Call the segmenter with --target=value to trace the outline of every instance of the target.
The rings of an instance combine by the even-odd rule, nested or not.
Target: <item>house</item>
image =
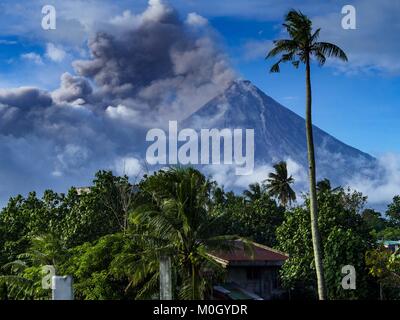
[[[252,242],[246,245],[238,239],[231,250],[210,253],[211,257],[226,269],[226,278],[224,283],[215,285],[213,295],[215,299],[265,300],[276,299],[287,292],[281,286],[279,278],[279,270],[283,264],[288,258],[287,254],[263,245]]]

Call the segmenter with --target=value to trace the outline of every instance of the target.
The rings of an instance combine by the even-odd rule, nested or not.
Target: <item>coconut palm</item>
[[[143,251],[137,255],[141,258],[134,264],[131,276],[133,286],[141,286],[139,297],[148,297],[157,290],[159,274],[158,265],[161,256],[170,256],[176,273],[175,282],[175,292],[180,299],[203,299],[212,282],[205,276],[221,272],[221,266],[208,254],[215,250],[229,250],[231,241],[238,238],[234,236],[224,236],[218,234],[218,227],[225,217],[210,214],[212,203],[210,195],[212,183],[208,180],[197,170],[190,168],[174,168],[166,171],[160,171],[152,176],[148,177],[139,186],[147,199],[144,205],[139,207],[132,213],[131,220],[142,230],[138,233]]]
[[[343,50],[333,44],[326,42],[319,42],[320,28],[313,32],[311,20],[305,15],[299,11],[292,10],[285,16],[285,22],[283,25],[289,35],[289,39],[283,39],[274,41],[274,46],[267,55],[267,59],[280,55],[279,59],[271,68],[270,72],[280,72],[280,63],[291,62],[294,67],[298,68],[300,63],[305,64],[306,74],[306,133],[308,154],[309,172],[310,196],[310,205],[311,223],[315,264],[317,274],[318,290],[319,299],[324,300],[327,296],[322,265],[321,246],[317,224],[318,214],[316,190],[316,175],[312,119],[312,100],[311,77],[311,61],[313,57],[321,66],[325,64],[327,58],[332,57],[336,57],[343,61],[347,61],[347,57]]]
[[[269,173],[269,177],[266,181],[267,183],[266,185],[267,189],[272,196],[277,198],[281,204],[281,205],[285,207],[289,204],[296,200],[296,195],[294,191],[290,185],[294,183],[294,179],[292,176],[288,176],[287,166],[286,162],[282,161],[274,165],[275,172]]]
[[[243,194],[247,200],[252,201],[254,201],[262,198],[264,191],[262,187],[259,183],[254,183],[249,185],[248,190],[243,191]]]

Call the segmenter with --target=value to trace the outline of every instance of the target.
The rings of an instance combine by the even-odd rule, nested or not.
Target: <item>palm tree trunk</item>
[[[200,294],[198,276],[198,270],[194,263],[191,267],[192,269],[192,275],[191,273],[192,281],[192,300],[199,300],[201,299]]]
[[[196,288],[195,269],[193,263],[192,265],[192,300],[196,300]]]
[[[312,118],[312,97],[311,80],[310,61],[308,57],[306,64],[306,133],[308,153],[309,172],[310,194],[310,211],[311,223],[312,239],[316,272],[317,276],[318,294],[319,300],[326,300],[327,296],[325,283],[323,269],[321,247],[321,243],[318,228],[318,212],[316,186],[316,175],[315,158],[313,137]]]

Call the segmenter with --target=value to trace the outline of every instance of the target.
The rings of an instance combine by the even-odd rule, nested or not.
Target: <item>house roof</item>
[[[284,253],[266,246],[253,242],[245,245],[242,240],[237,240],[234,244],[233,249],[226,251],[221,251],[209,253],[215,260],[224,265],[243,264],[247,263],[250,264],[282,264],[289,256]]]

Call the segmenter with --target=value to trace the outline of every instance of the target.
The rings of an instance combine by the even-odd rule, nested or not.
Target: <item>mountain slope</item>
[[[255,130],[255,161],[257,165],[270,164],[282,160],[290,159],[307,169],[307,150],[305,132],[305,120],[293,112],[278,103],[248,81],[235,81],[220,95],[214,98],[184,121],[180,126],[197,129],[204,128],[238,128]],[[343,143],[314,125],[314,140],[316,149],[317,175],[319,179],[327,177],[335,184],[341,184],[345,182],[357,172],[367,169],[373,169],[376,162],[375,158]]]

